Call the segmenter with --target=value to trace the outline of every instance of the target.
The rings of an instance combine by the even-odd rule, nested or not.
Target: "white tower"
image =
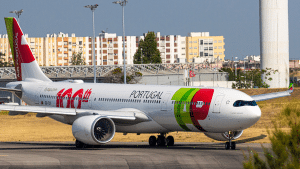
[[[289,37],[288,14],[288,0],[260,0],[260,42],[261,64],[261,69],[271,68],[273,70],[279,70],[275,74],[271,73],[267,78],[272,78],[271,82],[270,80],[265,79],[265,75],[262,76],[263,81],[270,85],[270,88],[287,88],[289,85]]]

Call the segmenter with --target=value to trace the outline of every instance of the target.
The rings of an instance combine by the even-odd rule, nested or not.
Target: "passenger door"
[[[167,111],[168,109],[168,103],[170,99],[171,93],[167,92],[169,93],[166,93],[165,96],[164,94],[162,99],[161,102],[161,110],[163,111]]]
[[[221,104],[224,97],[224,95],[218,95],[215,100],[213,106],[213,112],[211,113],[220,113],[221,108]]]

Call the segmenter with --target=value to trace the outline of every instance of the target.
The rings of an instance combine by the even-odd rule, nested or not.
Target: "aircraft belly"
[[[120,125],[116,125],[116,132],[133,133],[166,133],[171,131],[163,127],[154,121],[148,121],[150,122],[145,122],[139,123],[135,125],[126,126]]]
[[[160,125],[165,128],[172,131],[184,131],[178,124],[174,116],[173,110],[171,111],[160,111],[154,114],[155,113],[151,113],[150,117]]]
[[[211,117],[203,121],[201,121],[202,126],[209,132],[224,132],[228,131],[241,130],[243,129],[241,125],[242,125],[241,121],[238,120],[239,117],[238,116],[234,119],[228,118],[224,116],[219,116],[221,117]]]

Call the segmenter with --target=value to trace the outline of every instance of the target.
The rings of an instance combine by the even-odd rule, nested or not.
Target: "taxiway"
[[[260,144],[249,143],[237,144],[237,150],[225,150],[223,143],[177,143],[171,147],[149,147],[148,143],[138,142],[134,143],[122,142],[112,142],[97,148],[76,149],[73,142],[67,143],[53,142],[49,143],[41,142],[2,142],[0,145],[0,168],[232,168],[242,168],[244,158],[243,155],[243,149],[247,154],[247,149],[248,147],[260,153],[264,152],[261,148]],[[270,143],[263,146],[269,147]]]

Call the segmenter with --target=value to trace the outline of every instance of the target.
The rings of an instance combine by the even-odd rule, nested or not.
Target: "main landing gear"
[[[76,140],[75,143],[76,148],[84,148],[85,146],[86,145],[82,142],[78,140]]]
[[[100,145],[89,145],[82,142],[78,140],[76,140],[75,143],[75,147],[79,149],[88,148],[99,148],[102,146]]]
[[[153,147],[153,146],[157,145],[158,146],[173,146],[174,144],[174,140],[173,136],[168,136],[166,139],[165,135],[166,137],[166,133],[161,133],[157,138],[154,136],[150,136],[149,139],[149,145]]]
[[[233,132],[229,131],[228,134],[228,136],[229,142],[226,142],[225,145],[225,149],[228,150],[231,148],[233,150],[237,149],[236,148],[236,142],[233,142],[231,141],[234,135]]]

